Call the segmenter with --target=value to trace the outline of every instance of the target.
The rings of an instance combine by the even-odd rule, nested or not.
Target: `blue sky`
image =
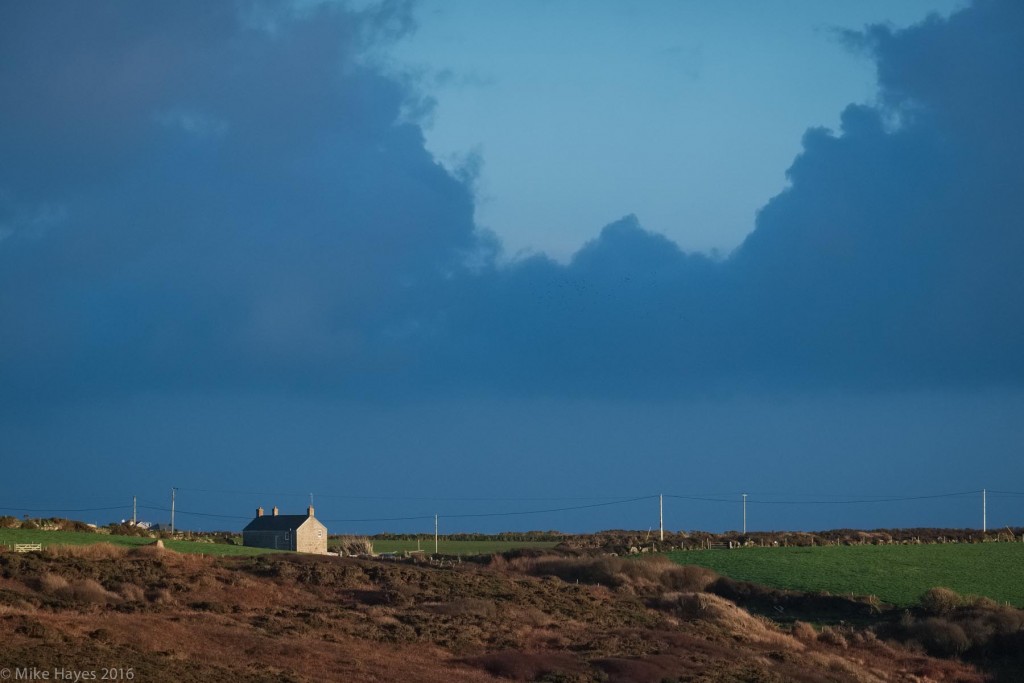
[[[840,32],[879,22],[904,27],[934,13],[945,15],[965,4],[957,0],[890,2],[816,2],[812,0],[774,3],[623,2],[421,2],[414,9],[418,30],[388,53],[392,69],[417,73],[436,106],[425,131],[428,150],[453,167],[478,154],[476,221],[498,233],[510,254],[535,249],[565,260],[611,218],[635,212],[647,228],[668,236],[684,249],[728,253],[750,232],[756,211],[785,186],[785,170],[800,150],[800,137],[809,126],[838,127],[840,111],[850,102],[873,103],[876,93],[873,60],[844,44]]]
[[[961,3],[650,4],[638,12],[616,3],[477,4],[188,2],[154,6],[110,2],[4,5],[0,15],[0,457],[0,506],[12,513],[67,510],[68,517],[120,518],[134,494],[161,520],[171,487],[179,487],[179,526],[239,528],[257,505],[302,509],[312,491],[333,532],[429,529],[435,511],[455,530],[647,528],[653,521],[650,495],[670,493],[669,528],[736,529],[735,500],[749,492],[752,528],[977,526],[982,488],[991,488],[989,525],[1019,524],[1017,501],[1024,425],[1021,139],[1024,9],[1010,0]],[[520,516],[499,514],[594,504],[614,505]]]

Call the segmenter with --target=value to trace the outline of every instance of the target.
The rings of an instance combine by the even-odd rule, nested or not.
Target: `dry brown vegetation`
[[[721,582],[711,571],[655,559],[629,560],[613,557],[508,556],[495,558],[488,564],[461,564],[443,567],[343,558],[288,555],[224,558],[184,554],[149,548],[66,549],[26,554],[0,553],[0,667],[23,667],[92,669],[104,666],[132,667],[138,681],[490,681],[780,681],[984,681],[984,677],[970,666],[878,640],[872,632],[838,626],[821,632],[801,621],[786,628],[740,607],[728,597],[708,591]],[[941,618],[968,617],[963,603]]]

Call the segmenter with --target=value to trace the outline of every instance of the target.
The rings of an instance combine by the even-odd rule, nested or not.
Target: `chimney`
[[[278,516],[279,511],[277,506],[275,506],[272,508],[272,512],[273,516]]]
[[[262,517],[264,512],[264,511],[262,507],[258,507],[256,513],[256,517]]]
[[[309,518],[314,516],[314,509],[312,505],[310,505],[307,510],[307,514]]]

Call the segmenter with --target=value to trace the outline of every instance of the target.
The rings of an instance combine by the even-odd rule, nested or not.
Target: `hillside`
[[[488,564],[426,565],[281,554],[246,557],[216,557],[140,548],[98,545],[25,554],[0,553],[0,668],[35,667],[100,671],[100,667],[130,668],[138,681],[380,681],[384,680],[437,681],[543,680],[552,681],[984,681],[971,667],[881,642],[870,633],[833,629],[817,634],[805,624],[782,628],[704,590],[715,577],[709,570],[674,566],[666,561],[629,561],[616,558],[496,558]]]

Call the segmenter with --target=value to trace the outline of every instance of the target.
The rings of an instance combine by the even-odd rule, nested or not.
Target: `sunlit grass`
[[[479,540],[468,541],[462,540],[447,540],[440,538],[438,544],[438,553],[449,555],[466,555],[499,553],[520,548],[536,548],[545,549],[555,547],[558,542]],[[372,540],[373,548],[375,553],[392,552],[398,552],[422,550],[430,554],[434,553],[434,540]]]
[[[723,550],[678,551],[667,554],[675,562],[708,567],[725,576],[780,588],[804,591],[827,591],[834,594],[874,595],[885,602],[900,606],[914,605],[927,589],[944,586],[964,595],[979,595],[1024,608],[1024,584],[1021,580],[1021,568],[1024,564],[1024,543],[985,543],[981,544],[960,544],[751,548]]]
[[[120,546],[142,546],[154,543],[155,539],[147,537],[124,536],[87,532],[31,530],[25,529],[0,529],[0,545],[6,545],[40,543],[44,548],[57,545],[86,545],[98,543],[108,543]],[[280,551],[235,545],[183,540],[164,540],[165,547],[176,552],[215,555],[254,555]]]

